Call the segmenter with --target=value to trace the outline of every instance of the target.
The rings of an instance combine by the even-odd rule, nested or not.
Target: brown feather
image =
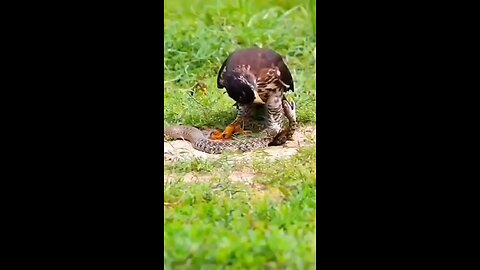
[[[217,86],[220,90],[225,87],[225,75],[230,73],[237,67],[242,65],[250,67],[250,72],[258,78],[261,74],[262,69],[268,68],[277,67],[281,74],[280,77],[283,83],[289,85],[289,89],[285,91],[294,91],[294,85],[292,76],[287,66],[284,62],[281,55],[271,49],[261,48],[249,48],[245,49],[239,49],[230,54],[223,63],[219,71],[217,79]]]

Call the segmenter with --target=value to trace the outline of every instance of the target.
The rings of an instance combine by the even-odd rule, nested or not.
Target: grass
[[[212,181],[193,184],[182,182],[180,173],[179,181],[164,187],[165,204],[164,230],[164,264],[167,269],[314,269],[315,259],[316,177],[316,153],[315,148],[304,148],[296,157],[267,165],[259,161],[254,165],[256,174],[255,182],[262,186],[224,181],[225,169],[221,167],[207,171]]]
[[[315,222],[316,180],[315,171],[316,155],[315,148],[303,148],[294,158],[273,162],[257,159],[252,164],[228,163],[221,159],[215,161],[195,160],[164,166],[166,174],[174,175],[177,181],[164,186],[165,205],[164,228],[164,265],[166,269],[315,269]],[[315,1],[250,0],[230,1],[208,0],[179,1],[167,0],[164,5],[164,125],[184,124],[204,128],[223,128],[235,118],[234,102],[224,91],[216,88],[217,72],[225,58],[237,48],[255,46],[272,48],[284,56],[294,78],[295,92],[288,95],[297,103],[297,117],[300,125],[312,125],[316,124],[315,105],[316,98],[315,65],[316,40],[315,31],[316,10]],[[227,177],[229,173],[247,168],[254,172],[254,185],[229,181]],[[211,181],[193,184],[184,181],[187,173],[207,175]],[[206,84],[206,91],[199,90],[198,83]]]

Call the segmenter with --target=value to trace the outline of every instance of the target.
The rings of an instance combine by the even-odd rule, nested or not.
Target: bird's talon
[[[248,134],[252,133],[251,131],[242,129],[242,128],[238,126],[235,130],[236,131],[232,134]]]
[[[223,134],[221,130],[217,129],[213,131],[212,131],[209,138],[211,140],[222,140],[223,138]]]

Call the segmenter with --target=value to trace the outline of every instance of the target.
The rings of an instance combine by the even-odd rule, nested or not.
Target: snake
[[[281,128],[281,124],[278,121],[279,117],[271,118],[267,119],[266,128],[261,131],[258,137],[251,137],[240,140],[210,140],[204,131],[192,126],[176,126],[166,127],[164,130],[164,138],[177,139],[183,139],[189,141],[194,149],[210,154],[220,154],[226,151],[237,151],[246,152],[265,148],[271,145],[280,145],[284,143],[288,140],[292,140],[292,137],[297,127],[295,103],[293,101],[289,102],[284,98],[282,101],[282,109],[278,113],[287,118],[290,123],[286,129]]]

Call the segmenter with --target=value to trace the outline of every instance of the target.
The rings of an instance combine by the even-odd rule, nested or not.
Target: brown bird
[[[282,122],[280,118],[282,107],[282,100],[285,99],[284,93],[290,90],[294,92],[294,83],[290,72],[283,60],[281,55],[270,49],[254,47],[256,48],[239,49],[229,55],[222,65],[219,71],[217,81],[217,87],[221,89],[225,88],[229,96],[236,101],[238,112],[236,119],[221,133],[215,133],[210,139],[226,139],[230,138],[232,134],[237,133],[242,134],[247,132],[242,128],[251,114],[255,104],[265,104],[269,98],[275,98],[275,102],[269,102],[267,109],[268,117],[272,118],[272,122]]]

